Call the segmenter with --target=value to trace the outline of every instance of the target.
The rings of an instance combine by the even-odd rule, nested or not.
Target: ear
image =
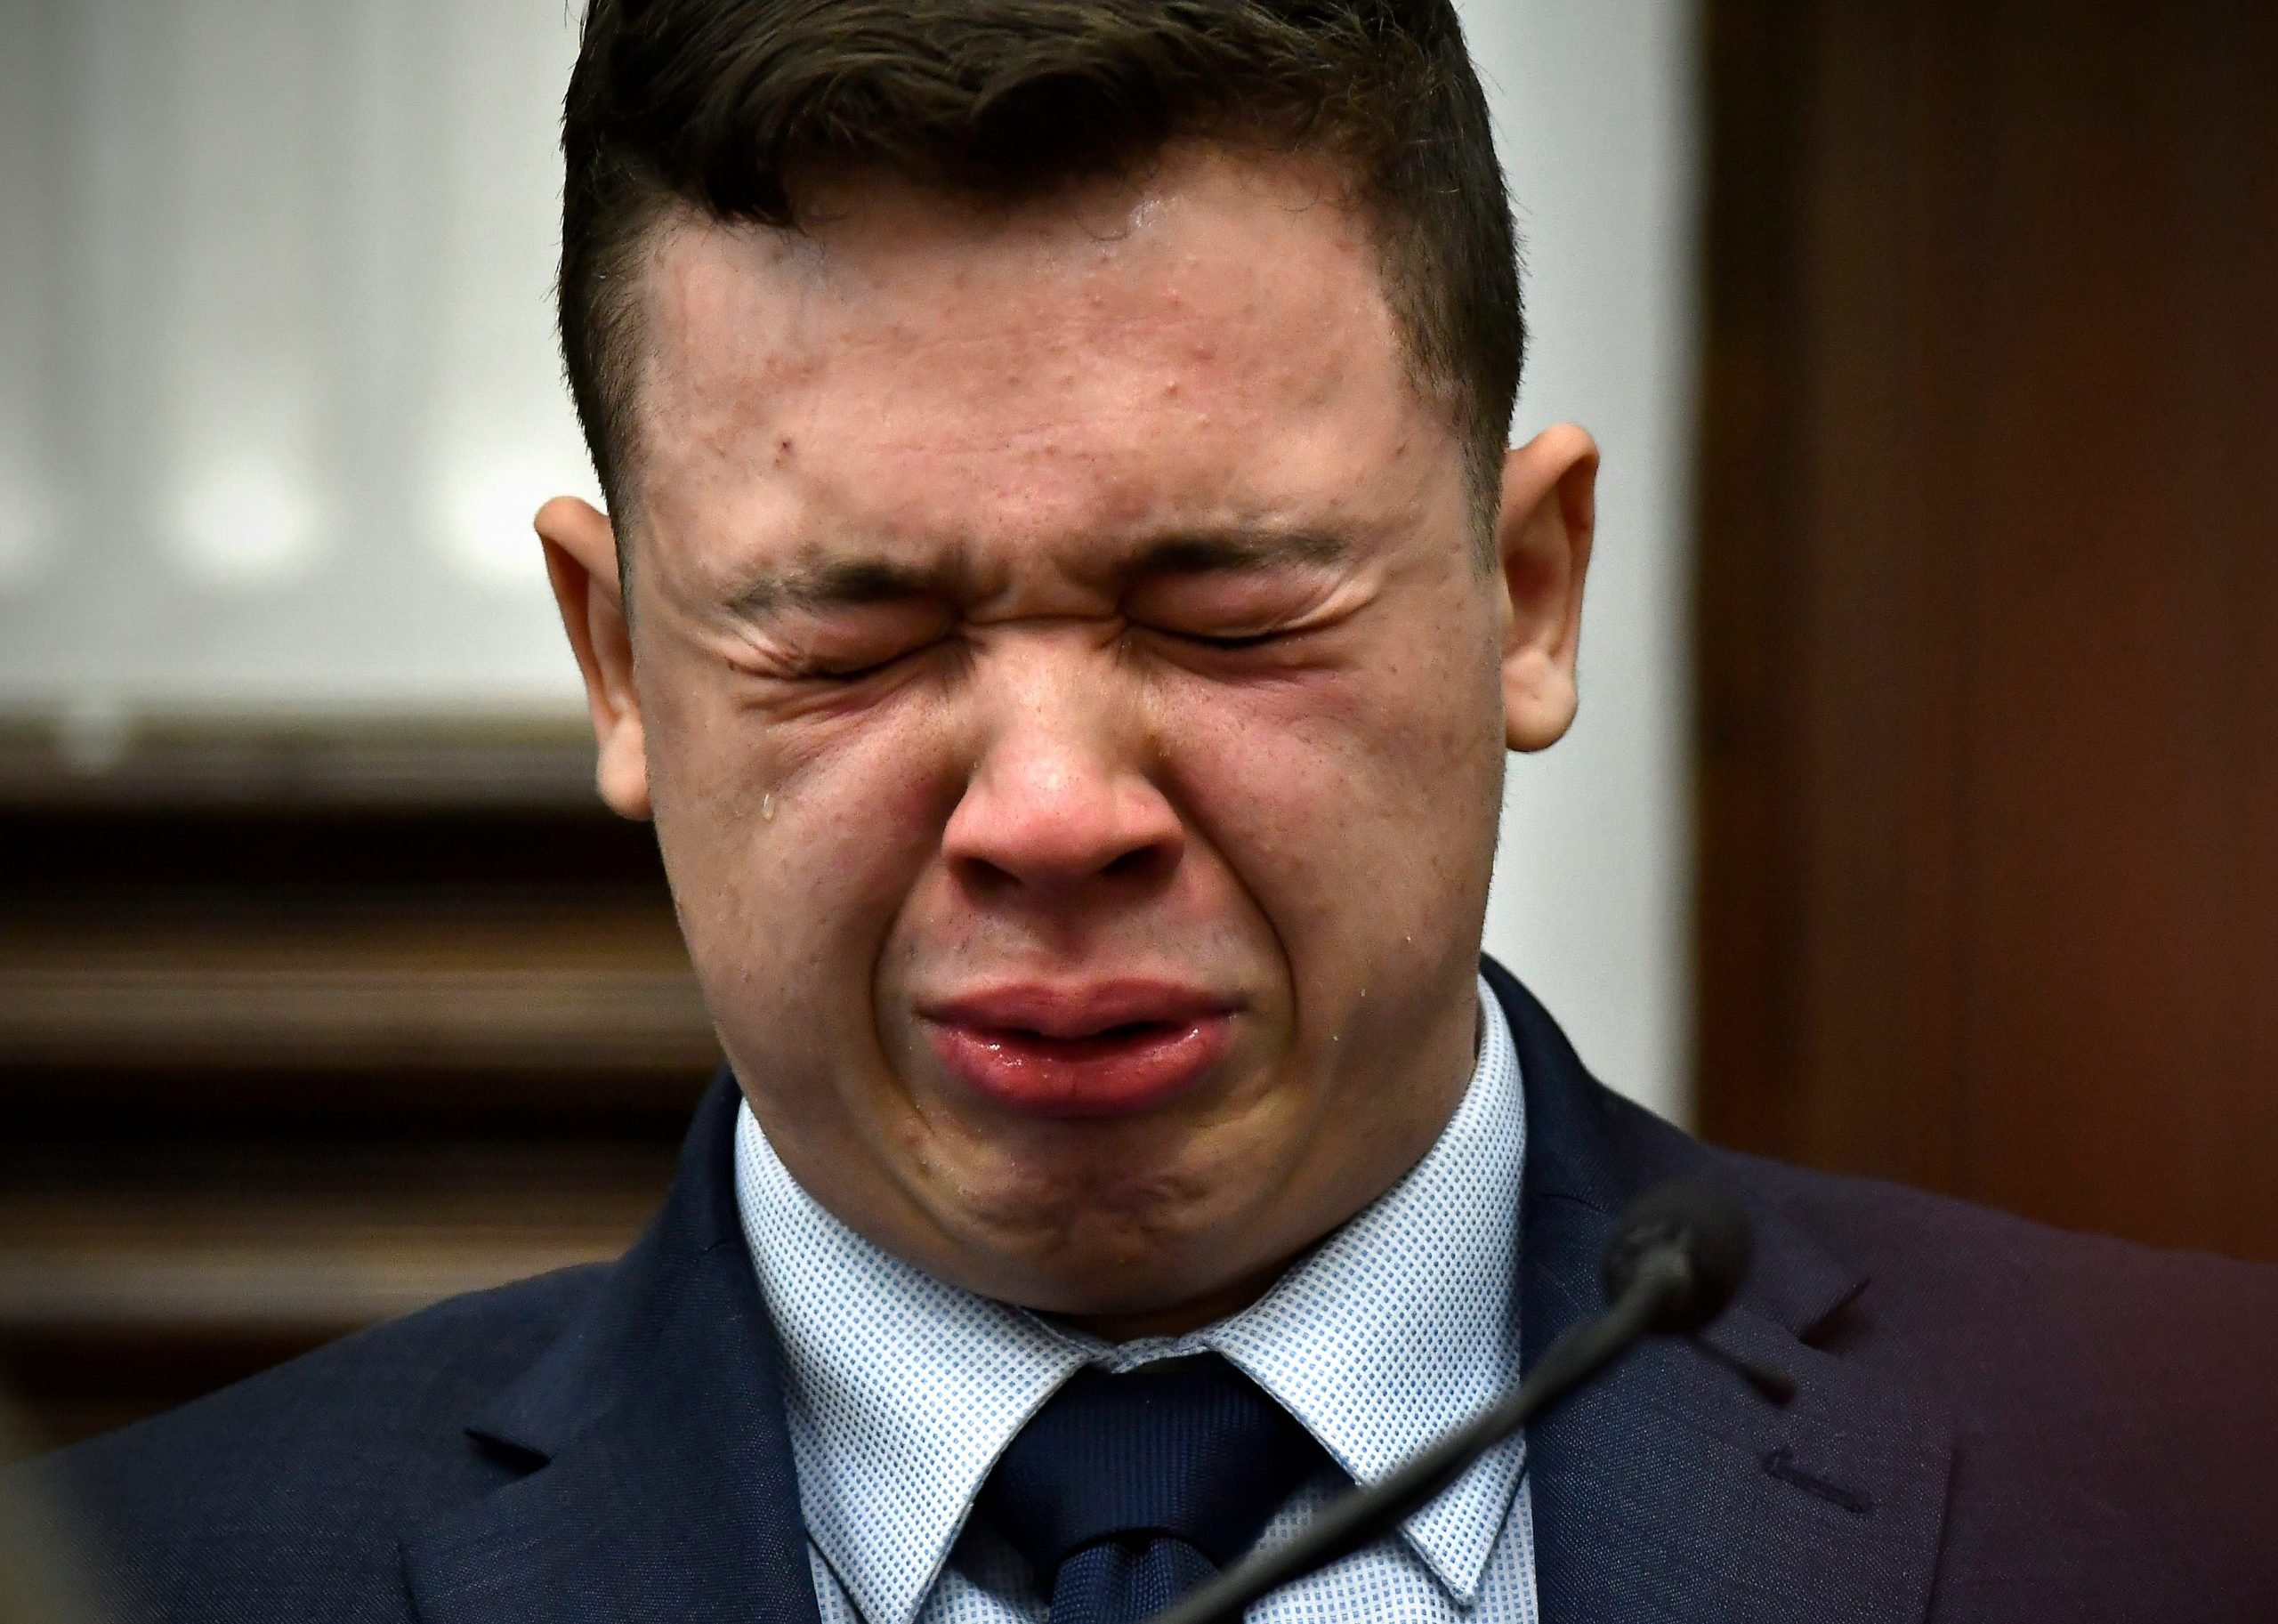
[[[1570,727],[1578,707],[1576,674],[1584,585],[1593,542],[1598,449],[1589,433],[1569,424],[1553,426],[1507,456],[1497,536],[1498,569],[1503,628],[1502,683],[1507,746],[1518,751],[1539,751],[1557,741]]]
[[[605,515],[583,500],[564,497],[549,501],[537,513],[533,524],[542,541],[554,595],[585,683],[598,747],[596,780],[603,802],[624,817],[645,820],[650,813],[643,731],[612,526]]]

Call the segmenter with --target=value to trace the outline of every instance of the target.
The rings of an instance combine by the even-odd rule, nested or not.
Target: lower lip
[[[1134,1114],[1157,1108],[1195,1087],[1226,1054],[1232,1040],[1232,1016],[1222,1013],[1183,1022],[1151,1025],[1084,1038],[1050,1038],[1033,1033],[949,1023],[928,1023],[927,1033],[938,1059],[949,1072],[986,1099],[1028,1114],[1063,1118],[1095,1118]]]

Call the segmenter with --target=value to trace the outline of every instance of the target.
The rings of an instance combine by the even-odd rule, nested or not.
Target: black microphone
[[[1711,1322],[1729,1303],[1745,1275],[1751,1250],[1750,1225],[1736,1200],[1709,1183],[1680,1179],[1652,1187],[1627,1207],[1602,1258],[1601,1275],[1609,1305],[1559,1336],[1511,1393],[1368,1488],[1355,1490],[1334,1502],[1297,1538],[1275,1550],[1254,1553],[1156,1615],[1150,1624],[1230,1624],[1265,1593],[1313,1573],[1380,1539],[1455,1482],[1485,1451],[1554,1406],[1648,1334],[1690,1334]],[[1775,1401],[1787,1396],[1781,1378],[1746,1371]]]

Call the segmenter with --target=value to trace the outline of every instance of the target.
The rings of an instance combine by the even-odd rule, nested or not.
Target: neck
[[[1261,1298],[1297,1259],[1279,1260],[1263,1271],[1179,1304],[1144,1311],[1069,1317],[1070,1323],[1105,1342],[1119,1343],[1143,1338],[1182,1336],[1242,1311]]]

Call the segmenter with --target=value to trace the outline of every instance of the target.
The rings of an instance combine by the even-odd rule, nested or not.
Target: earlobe
[[[565,629],[584,680],[597,745],[596,783],[604,802],[624,817],[645,820],[650,812],[642,723],[612,526],[607,517],[585,501],[564,497],[547,502],[533,522],[544,546],[548,572]]]
[[[1598,449],[1587,432],[1569,424],[1554,426],[1507,455],[1497,541],[1503,620],[1502,685],[1507,747],[1517,751],[1539,751],[1557,741],[1571,726],[1578,707],[1577,667],[1584,586],[1593,544]]]

